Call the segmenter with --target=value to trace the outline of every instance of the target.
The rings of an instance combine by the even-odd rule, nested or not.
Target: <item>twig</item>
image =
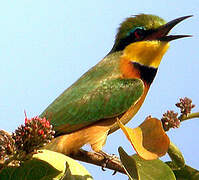
[[[197,113],[193,113],[186,115],[188,116],[183,115],[178,118],[182,121],[180,122],[182,122],[186,120],[192,119],[195,118],[199,118],[199,112],[195,112]]]

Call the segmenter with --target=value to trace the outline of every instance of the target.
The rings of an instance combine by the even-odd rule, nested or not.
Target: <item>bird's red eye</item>
[[[137,40],[141,39],[145,36],[144,35],[145,30],[141,29],[137,29],[134,31],[134,35]]]
[[[137,40],[138,39],[139,39],[140,36],[138,32],[136,31],[135,30],[134,34]]]

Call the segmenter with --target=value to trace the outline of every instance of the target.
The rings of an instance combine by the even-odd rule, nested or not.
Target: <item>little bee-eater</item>
[[[141,14],[136,16],[128,18],[122,23],[117,33],[115,42],[111,50],[98,64],[93,67],[81,77],[71,86],[62,93],[40,116],[48,118],[55,129],[57,137],[48,146],[49,149],[67,154],[77,150],[86,144],[90,144],[94,151],[99,152],[105,143],[108,134],[112,133],[118,129],[117,118],[124,124],[131,120],[140,108],[154,79],[163,56],[169,47],[169,41],[190,36],[186,35],[168,35],[169,31],[177,24],[190,16],[185,16],[171,21],[167,23],[161,18],[154,15]]]

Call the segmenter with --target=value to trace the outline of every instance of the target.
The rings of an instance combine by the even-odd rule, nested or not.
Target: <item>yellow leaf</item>
[[[125,126],[118,119],[118,123],[120,127],[126,136],[133,146],[138,155],[142,158],[146,160],[153,160],[165,155],[169,147],[170,141],[163,128],[161,123],[159,119],[149,117],[139,126],[136,128],[129,128]]]
[[[53,167],[60,172],[57,177],[54,177],[53,180],[58,180],[62,179],[73,180],[93,180],[93,179],[89,172],[80,164],[76,161],[71,158],[60,153],[55,152],[48,150],[40,150],[41,152],[34,155],[33,157],[36,159],[42,160],[47,163],[49,163]]]

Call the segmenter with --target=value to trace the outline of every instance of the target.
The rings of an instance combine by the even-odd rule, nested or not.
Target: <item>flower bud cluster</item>
[[[12,135],[12,137],[15,141],[15,145],[17,150],[19,151],[23,151],[27,153],[35,152],[36,150],[50,142],[54,137],[55,132],[53,131],[52,126],[48,120],[47,121],[45,117],[43,118],[41,118],[37,116],[32,118],[31,119],[25,118],[25,125],[22,125],[18,127]]]
[[[180,102],[175,104],[177,105],[176,106],[179,108],[180,108],[182,114],[187,116],[187,115],[191,113],[192,108],[196,107],[194,106],[196,105],[192,104],[192,100],[186,97],[184,98],[180,98]]]
[[[178,113],[173,112],[175,111],[170,110],[170,111],[168,110],[167,112],[163,114],[163,116],[161,120],[163,125],[164,130],[167,131],[171,128],[178,128],[180,125],[180,121],[177,116],[178,116]]]
[[[4,130],[0,130],[0,160],[4,160],[3,161],[9,157],[7,156],[14,154],[15,152],[15,148],[14,141],[11,135],[5,131]]]

